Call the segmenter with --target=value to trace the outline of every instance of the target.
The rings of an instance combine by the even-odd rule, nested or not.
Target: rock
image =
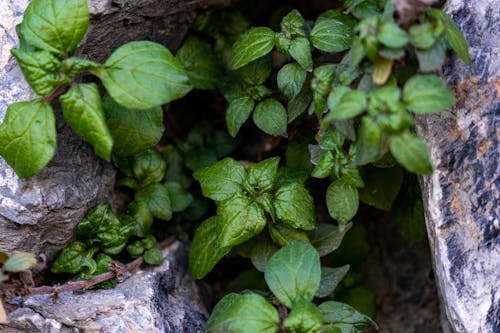
[[[28,298],[20,308],[9,314],[9,324],[4,326],[0,325],[0,331],[6,333],[18,333],[22,332],[39,333],[94,332],[110,333],[119,332],[183,332],[190,333],[203,332],[203,325],[209,316],[203,301],[207,299],[203,293],[204,289],[199,286],[188,277],[187,268],[187,247],[178,241],[164,251],[165,259],[162,265],[151,269],[137,272],[114,289],[90,291],[78,293],[66,292],[59,294],[55,303],[50,295],[41,295]]]
[[[499,176],[500,100],[499,96],[500,82],[500,61],[499,57],[500,41],[497,34],[500,30],[500,14],[497,1],[481,0],[449,0],[444,8],[459,26],[469,43],[472,63],[468,66],[454,56],[444,71],[444,78],[455,88],[456,105],[451,111],[419,118],[417,129],[427,142],[435,169],[433,176],[421,178],[429,237],[439,289],[446,314],[455,332],[480,332],[485,333],[500,332],[500,181]]]

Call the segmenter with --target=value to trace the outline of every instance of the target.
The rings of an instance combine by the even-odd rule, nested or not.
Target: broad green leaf
[[[229,199],[223,202],[219,205],[217,210],[218,220],[218,228],[220,247],[226,247],[234,246],[242,243],[260,233],[266,225],[267,221],[264,211],[259,205],[250,198],[238,192]]]
[[[233,137],[235,137],[241,127],[244,123],[249,117],[254,108],[255,102],[251,97],[247,96],[242,96],[244,97],[237,98],[231,101],[226,111],[226,122],[229,134]]]
[[[193,176],[200,184],[203,195],[216,201],[223,201],[242,191],[242,185],[246,178],[246,171],[241,163],[231,158],[226,158],[210,166],[196,171]]]
[[[20,28],[24,37],[28,43],[38,48],[59,54],[72,54],[84,36],[87,30],[89,22],[89,13],[86,0],[32,0],[24,12],[23,21]]]
[[[379,41],[386,46],[392,48],[396,48],[403,47],[407,43],[409,39],[407,34],[399,25],[392,21],[388,21],[390,22],[386,22],[381,26],[377,36]]]
[[[75,133],[85,140],[92,144],[97,155],[106,160],[110,160],[113,143],[113,139],[106,122],[97,85],[94,83],[78,84],[71,87],[64,95],[60,96],[59,100],[61,104],[64,117]]]
[[[445,82],[436,75],[416,75],[407,81],[403,89],[403,100],[409,110],[419,114],[437,112],[451,108],[455,101],[455,99],[451,90]]]
[[[159,219],[169,221],[172,216],[172,212],[170,196],[167,188],[165,185],[154,183],[147,186],[139,191],[135,193],[135,200],[144,202],[148,207],[153,216]]]
[[[346,304],[333,301],[329,301],[319,305],[318,308],[322,313],[324,322],[340,328],[342,333],[361,333],[370,328],[378,328],[375,322],[369,317],[360,313],[350,306]]]
[[[126,208],[126,215],[118,217],[121,219],[129,217],[134,221],[135,225],[135,230],[134,235],[138,237],[144,237],[150,233],[151,227],[153,223],[153,216],[151,213],[147,204],[143,202],[139,201],[132,201]]]
[[[313,66],[312,57],[312,52],[309,40],[305,37],[298,37],[292,40],[291,39],[290,47],[288,50],[289,55],[294,59],[301,65],[304,70],[311,70]]]
[[[323,320],[321,312],[318,309],[316,305],[309,301],[307,301],[300,299],[293,304],[292,310],[288,316],[283,322],[284,326],[289,332],[294,333],[317,333],[323,324]]]
[[[141,186],[145,186],[151,184],[160,182],[164,178],[166,170],[166,162],[163,158],[155,149],[151,148],[141,154],[134,159],[133,164],[133,170],[134,176]]]
[[[277,82],[278,88],[283,95],[290,99],[291,99],[298,95],[301,90],[307,76],[307,72],[297,63],[290,63],[283,66],[279,71],[277,77]]]
[[[265,279],[269,288],[282,304],[291,309],[294,302],[300,297],[307,301],[311,301],[319,288],[321,276],[321,272],[319,256],[315,249],[310,244],[301,242],[289,242],[286,246],[281,249],[272,256],[267,265],[265,272]]]
[[[421,198],[416,200],[405,200],[402,202],[398,201],[398,204],[394,210],[397,230],[404,240],[411,245],[416,245],[425,239],[427,235],[426,231],[424,210]]]
[[[282,104],[275,99],[271,98],[268,98],[258,104],[257,105],[253,114],[253,119],[256,126],[267,134],[277,136],[287,137],[287,113],[285,109]]]
[[[310,39],[315,48],[325,52],[340,52],[348,49],[351,45],[353,37],[353,31],[352,26],[335,19],[326,19],[326,18],[317,21],[312,30],[310,35]]]
[[[320,256],[324,256],[336,250],[340,246],[345,234],[349,231],[352,226],[352,223],[349,223],[342,229],[339,227],[332,224],[321,223],[316,226],[316,228],[308,232],[308,234],[311,244],[315,247],[318,252]]]
[[[395,200],[400,190],[403,179],[402,169],[398,166],[390,168],[379,168],[368,166],[361,170],[365,187],[358,189],[359,197],[361,201],[374,207],[386,211],[390,211]]]
[[[419,70],[422,72],[433,72],[441,69],[446,59],[446,45],[443,39],[440,38],[432,47],[426,50],[415,50],[419,64]]]
[[[147,264],[154,265],[160,265],[163,261],[163,254],[160,249],[156,248],[152,248],[147,250],[146,250],[143,255],[144,260]]]
[[[217,221],[217,217],[215,216],[207,219],[200,224],[196,230],[189,253],[189,268],[192,279],[200,279],[210,272],[217,262],[229,252],[231,248],[229,247],[220,247],[218,242]]]
[[[83,243],[79,241],[73,241],[64,248],[56,259],[52,264],[51,268],[51,272],[56,273],[66,273],[75,274],[81,271],[87,271],[87,273],[93,273],[96,268],[96,264],[92,257],[97,249],[95,248],[89,248]]]
[[[171,203],[173,213],[174,212],[180,212],[184,210],[193,202],[193,198],[192,194],[187,191],[180,183],[174,182],[166,182],[164,185],[166,186],[169,192]]]
[[[342,230],[345,226],[355,215],[358,209],[359,203],[358,192],[355,185],[341,178],[331,183],[327,189],[326,200],[328,211],[331,217],[338,221],[339,225]]]
[[[254,27],[239,37],[233,46],[230,64],[230,69],[235,70],[269,53],[273,49],[275,42],[275,32],[266,27]]]
[[[289,227],[285,225],[277,223],[269,224],[269,234],[274,243],[281,247],[289,243],[289,241],[293,241],[304,242],[308,243],[309,241],[307,234],[303,231]]]
[[[343,95],[352,90],[348,87],[344,86],[338,86],[334,88],[333,88],[329,94],[328,97],[327,104],[328,102],[328,107],[330,111],[334,111],[339,104],[343,96]],[[328,122],[333,120],[333,119],[335,112],[331,112],[324,118],[324,122]]]
[[[280,326],[280,320],[278,311],[261,296],[253,293],[243,294],[244,295],[232,294],[226,295],[217,305],[214,309],[210,318],[205,328],[208,333],[215,332],[250,333],[273,333],[277,332]]]
[[[370,98],[368,106],[368,110],[370,114],[383,113],[387,113],[387,111],[394,111],[395,109],[394,107],[400,102],[401,92],[397,87],[388,86],[384,86],[379,88],[372,90],[370,94]]]
[[[183,67],[167,48],[160,44],[148,41],[134,41],[126,44],[115,50],[100,69],[92,69],[91,72],[100,78],[107,91],[114,100],[127,108],[145,110],[167,103],[185,96],[193,88]]]
[[[34,175],[41,171],[52,158],[55,152],[56,144],[56,134],[55,117],[51,106],[40,98],[26,102],[20,102],[12,104],[7,108],[5,117],[2,124],[0,124],[0,154],[13,169],[20,178],[26,178]]]
[[[346,275],[350,267],[349,265],[345,265],[337,268],[322,267],[321,273],[321,277],[320,286],[316,293],[315,297],[326,297],[331,294]]]
[[[311,174],[312,177],[316,178],[320,178],[320,179],[329,177],[331,175],[332,171],[335,166],[336,162],[334,157],[332,153],[329,151],[324,151],[320,159],[314,168]]]
[[[434,29],[432,25],[428,22],[423,22],[423,23],[416,25],[411,26],[409,30],[410,40],[415,47],[419,49],[427,49],[431,47],[435,43],[436,39],[434,35]]]
[[[389,141],[391,153],[397,161],[409,171],[418,174],[432,174],[432,168],[426,144],[420,138],[408,131],[406,131],[398,135],[392,135]]]
[[[48,94],[59,85],[64,84],[67,80],[58,77],[57,73],[61,65],[60,60],[51,53],[47,51],[27,51],[20,49],[12,49],[11,52],[16,59],[23,73],[23,74],[30,86],[38,95],[43,96]]]
[[[249,185],[261,192],[267,191],[271,190],[275,182],[278,175],[278,166],[280,161],[280,157],[272,157],[274,158],[269,158],[258,163],[250,165],[247,170],[248,175],[247,178]]]
[[[288,122],[290,123],[305,112],[310,104],[312,100],[313,96],[311,89],[308,85],[304,85],[299,93],[294,97],[290,100],[287,106]]]
[[[306,34],[305,27],[306,29],[306,23],[299,11],[294,9],[284,16],[280,24],[281,29],[285,34],[295,36],[300,36],[304,37]]]
[[[185,69],[188,76],[195,89],[207,89],[212,90],[216,88],[216,84],[223,74],[223,69],[220,62],[212,51],[209,44],[194,36],[189,36],[185,41],[182,46],[177,52],[176,57]]]
[[[360,90],[350,90],[352,91],[347,91],[343,94],[338,103],[335,107],[328,116],[328,120],[331,118],[337,120],[344,120],[352,118],[362,113],[365,109],[367,105],[365,93]]]
[[[253,86],[261,85],[267,80],[271,73],[272,69],[272,61],[270,55],[266,55],[255,60],[242,67],[238,70],[240,74],[242,79],[247,83]]]
[[[305,230],[310,230],[314,228],[315,224],[314,203],[312,197],[304,186],[298,183],[292,183],[279,188],[274,195],[274,205],[277,217],[283,223],[293,228],[297,228]]]
[[[9,272],[13,272],[13,273],[22,271],[27,270],[33,267],[37,264],[37,260],[34,254],[30,253],[22,252],[17,252],[12,255],[3,263],[2,270]]]
[[[109,96],[103,97],[103,107],[108,127],[114,140],[113,153],[120,156],[130,156],[141,152],[149,148],[158,143],[162,136],[164,131],[163,120],[163,111],[160,106],[145,110],[128,109],[118,104]]]

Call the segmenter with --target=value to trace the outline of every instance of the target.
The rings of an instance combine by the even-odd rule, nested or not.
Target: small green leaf
[[[250,250],[246,256],[239,251],[237,252],[241,255],[250,258],[253,265],[257,270],[261,272],[265,272],[266,267],[269,260],[278,250],[278,248],[269,237],[269,236],[263,233],[251,239],[245,243],[240,246],[245,247]]]
[[[318,49],[325,52],[340,52],[348,49],[351,45],[353,37],[353,30],[351,26],[339,20],[324,18],[317,21],[312,30],[310,36],[311,43]]]
[[[37,260],[34,254],[30,253],[22,252],[17,252],[9,257],[3,264],[2,269],[7,272],[13,272],[13,273],[22,271],[27,270],[33,267],[37,264]]]
[[[311,70],[313,66],[312,57],[312,52],[309,40],[304,37],[298,37],[292,40],[291,39],[290,47],[288,50],[288,52],[292,58],[296,60],[302,67],[305,70]]]
[[[8,107],[2,124],[0,124],[0,154],[13,169],[20,178],[26,178],[34,175],[41,171],[48,163],[52,158],[55,152],[56,144],[56,133],[55,118],[51,105],[40,99],[36,99],[28,102],[20,102],[12,104]]]
[[[153,248],[146,250],[143,255],[144,261],[149,264],[152,265],[160,265],[163,261],[163,253],[157,248]]]
[[[92,266],[92,257],[96,250],[97,249],[88,249],[86,245],[79,241],[73,241],[64,248],[61,252],[57,258],[52,264],[51,268],[51,272],[56,273],[66,273],[75,274],[87,268],[90,273],[93,273]]]
[[[391,152],[395,159],[409,171],[418,174],[432,174],[432,166],[430,162],[429,155],[426,144],[420,138],[408,131],[406,131],[400,134],[391,136],[390,140],[389,140]]]
[[[102,65],[95,62],[88,60],[76,57],[70,57],[63,60],[61,64],[61,69],[63,73],[69,77],[73,78],[78,76],[81,72],[85,71],[89,71],[92,69],[96,69]]]
[[[329,301],[319,305],[318,308],[321,312],[323,316],[323,321],[331,326],[340,328],[342,333],[361,333],[370,328],[378,328],[375,322],[367,316],[360,313],[350,306],[346,304],[333,301]]]
[[[352,223],[348,223],[345,227],[341,229],[341,228],[332,224],[321,223],[316,226],[316,228],[308,232],[308,235],[311,243],[316,249],[321,257],[326,255],[330,253],[339,248],[344,237],[347,232],[352,227]]]
[[[452,91],[444,81],[435,75],[416,75],[407,81],[403,89],[403,100],[409,110],[419,114],[437,112],[451,108],[455,101]]]
[[[412,44],[419,49],[427,49],[431,47],[435,43],[436,39],[434,35],[434,29],[432,25],[428,22],[424,22],[417,25],[413,25],[409,30],[410,39]]]
[[[441,69],[446,59],[446,45],[443,39],[439,39],[432,47],[426,50],[415,50],[419,64],[419,70],[422,72],[433,72]]]
[[[133,170],[134,176],[141,186],[145,186],[151,184],[160,182],[164,178],[166,170],[166,162],[163,158],[155,149],[151,148],[144,152],[140,155],[135,158],[133,162]]]
[[[340,228],[343,229],[347,223],[354,217],[358,209],[359,203],[358,192],[355,185],[341,178],[331,183],[327,189],[326,200],[328,211],[331,217],[338,221]]]
[[[160,44],[148,41],[138,41],[128,43],[116,49],[101,68],[90,71],[100,78],[104,86],[113,99],[120,104],[128,108],[146,110],[167,103],[185,96],[192,88],[190,81],[183,67],[167,48]]]
[[[89,13],[86,0],[32,0],[24,12],[23,21],[20,28],[24,37],[29,44],[41,49],[60,54],[72,54],[84,36],[87,30],[89,22]]]
[[[315,249],[309,243],[295,242],[289,242],[286,246],[281,249],[272,256],[267,265],[265,273],[265,279],[270,289],[280,302],[289,308],[292,308],[294,302],[300,297],[307,301],[311,301],[319,288],[321,276],[321,272],[319,256]]]
[[[98,253],[95,258],[96,265],[96,269],[93,274],[93,276],[99,275],[105,273],[109,271],[109,266],[112,262],[112,258],[107,255],[102,253]],[[93,286],[92,289],[111,289],[115,287],[116,287],[117,282],[117,278],[113,278],[108,280],[107,280]]]
[[[403,47],[407,43],[409,39],[407,33],[403,29],[399,27],[399,25],[392,21],[390,21],[385,23],[381,26],[377,36],[379,41],[386,46],[392,48],[398,48]]]
[[[237,69],[269,53],[273,49],[275,42],[275,32],[266,27],[255,27],[240,36],[233,46],[230,64],[230,68],[233,70]]]
[[[315,297],[326,297],[332,293],[343,279],[347,273],[350,267],[349,265],[345,265],[337,268],[322,267],[321,273],[321,277],[320,286],[316,293]]]
[[[305,230],[309,230],[313,229],[315,225],[314,204],[312,197],[304,186],[298,183],[292,183],[279,188],[274,195],[274,202],[273,202],[278,219],[283,223],[293,228],[299,228]]]
[[[229,134],[233,137],[235,137],[241,127],[244,123],[249,117],[254,108],[255,103],[253,99],[248,96],[242,96],[244,97],[237,98],[231,101],[226,111],[226,122]]]
[[[157,242],[156,238],[151,234],[149,234],[140,241],[145,249],[151,249],[156,246]]]
[[[350,90],[352,91],[347,91],[343,94],[338,103],[332,111],[328,116],[328,119],[344,120],[352,118],[362,113],[365,109],[367,105],[365,93],[360,90]]]
[[[372,117],[364,116],[361,120],[361,125],[358,130],[357,136],[356,147],[356,153],[353,159],[353,165],[363,165],[376,160],[380,158],[381,154],[382,138],[382,131],[379,125]]]
[[[269,77],[271,73],[272,69],[272,63],[270,55],[266,55],[255,60],[242,67],[238,70],[240,74],[242,79],[247,83],[253,86],[257,86],[263,84]]]
[[[278,175],[278,166],[280,161],[280,157],[274,157],[262,161],[258,163],[250,165],[247,170],[248,175],[247,178],[248,183],[253,187],[258,189],[260,193],[271,190],[275,182]]]
[[[268,98],[258,104],[257,105],[253,114],[253,118],[255,125],[266,133],[270,135],[278,136],[287,137],[287,114],[286,110],[281,103],[276,100],[272,98]]]
[[[223,201],[228,199],[237,193],[242,191],[242,185],[246,178],[246,171],[241,163],[231,158],[226,158],[210,166],[196,171],[192,176],[200,183],[203,195],[216,201]]]
[[[153,216],[151,213],[147,204],[143,202],[139,201],[133,201],[127,205],[126,210],[126,216],[132,219],[135,223],[135,231],[134,235],[138,237],[144,237],[150,233],[151,227],[153,223]],[[125,217],[119,217],[122,218],[127,218]]]
[[[363,180],[365,185],[364,187],[359,189],[359,197],[361,201],[374,207],[386,211],[390,211],[394,202],[400,190],[403,179],[402,169],[400,167],[384,168],[376,168],[371,166],[367,166],[362,171]]]
[[[322,178],[326,178],[330,176],[335,165],[336,164],[335,159],[333,155],[330,151],[324,151],[320,159],[314,168],[311,174],[312,177],[322,179]]]
[[[340,102],[343,96],[343,95],[352,90],[348,87],[344,86],[338,86],[331,90],[331,91],[328,96],[328,100],[327,100],[329,111],[333,111],[336,109]],[[325,117],[323,122],[328,122],[332,121],[334,116],[335,112],[331,112]]]
[[[305,112],[313,99],[313,95],[311,90],[308,85],[304,85],[299,93],[294,97],[290,100],[287,106],[287,111],[289,120],[287,121],[290,123]]]
[[[192,279],[200,279],[210,272],[217,262],[229,252],[231,248],[229,247],[220,247],[218,242],[217,221],[217,217],[215,216],[207,219],[200,224],[197,228],[191,244],[191,248],[189,252],[189,268]]]
[[[154,183],[147,186],[139,191],[135,193],[135,200],[144,202],[148,207],[154,217],[167,221],[171,219],[172,215],[172,211],[170,198],[168,190],[166,186],[158,183]]]
[[[176,182],[167,182],[163,185],[165,185],[169,191],[172,209],[173,212],[180,212],[184,210],[192,203],[193,199],[192,194],[187,191],[182,185]]]
[[[306,34],[305,29],[306,23],[299,11],[294,9],[284,16],[280,24],[281,30],[288,35],[302,36],[303,38]]]
[[[113,145],[113,139],[106,122],[97,85],[93,82],[88,84],[78,84],[71,87],[64,95],[60,96],[59,100],[61,104],[64,117],[73,130],[82,138],[92,144],[97,155],[109,161],[111,156],[111,152]]]
[[[323,323],[322,313],[318,310],[317,306],[309,301],[300,299],[294,303],[291,313],[288,316],[283,322],[284,326],[289,332],[294,333],[318,333]]]
[[[245,333],[273,333],[277,332],[280,326],[280,320],[278,311],[269,303],[262,296],[252,293],[240,295],[232,293],[225,296],[217,305],[214,309],[210,318],[205,328],[208,333],[224,332]]]
[[[142,241],[137,240],[130,244],[126,247],[127,252],[134,258],[136,258],[140,256],[144,253],[144,247],[141,242]]]
[[[277,78],[277,83],[279,91],[289,99],[291,99],[297,95],[301,90],[307,76],[307,72],[297,63],[289,63],[282,67],[278,73]]]
[[[303,231],[298,230],[278,223],[274,223],[269,225],[269,234],[274,243],[281,247],[286,245],[291,241],[305,242],[309,242],[307,234]]]

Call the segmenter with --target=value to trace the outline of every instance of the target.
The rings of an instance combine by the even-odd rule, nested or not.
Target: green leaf
[[[283,322],[284,326],[289,332],[294,333],[317,333],[323,324],[323,320],[321,312],[318,309],[314,303],[300,299],[294,303],[291,313],[288,316]]]
[[[345,235],[350,229],[352,227],[352,223],[348,223],[344,228],[341,228],[332,224],[321,223],[316,226],[316,228],[308,232],[308,234],[311,244],[315,247],[318,252],[320,256],[324,256],[336,250],[340,246]]]
[[[231,158],[226,158],[210,166],[196,171],[193,176],[200,184],[203,195],[216,201],[223,201],[242,191],[242,185],[246,178],[246,171],[241,163]]]
[[[272,157],[274,158],[269,158],[258,163],[250,165],[247,170],[248,175],[247,180],[251,187],[258,188],[259,192],[263,192],[271,190],[275,182],[278,175],[278,166],[280,161],[280,157]]]
[[[307,73],[298,63],[290,63],[283,66],[279,71],[277,77],[277,83],[279,91],[289,99],[291,99],[299,94],[306,79]]]
[[[236,249],[238,254],[244,257],[250,258],[253,265],[258,271],[263,272],[265,271],[268,262],[271,257],[278,251],[278,248],[266,233],[262,233],[242,244]]]
[[[134,258],[136,258],[143,255],[144,251],[145,251],[144,246],[143,246],[141,241],[137,240],[130,244],[126,247],[127,252]]]
[[[316,293],[315,297],[326,297],[332,293],[343,279],[347,273],[350,267],[349,265],[345,265],[337,268],[322,267],[321,273],[321,277],[320,286]]]
[[[298,230],[278,223],[274,223],[269,225],[269,234],[274,243],[281,247],[286,245],[291,241],[305,242],[309,242],[307,234],[303,231]]]
[[[365,109],[367,105],[365,93],[360,90],[350,90],[352,91],[347,91],[343,94],[338,103],[328,116],[328,119],[344,120],[352,118],[362,113]]]
[[[170,196],[167,188],[165,185],[154,183],[147,186],[139,191],[135,193],[135,200],[144,202],[148,207],[154,217],[167,221],[171,219],[172,215],[172,212]]]
[[[419,70],[422,72],[432,72],[441,69],[446,59],[446,46],[445,42],[440,38],[432,47],[426,50],[415,50],[419,64]]]
[[[236,193],[229,199],[223,202],[218,206],[217,213],[219,218],[218,223],[219,240],[221,247],[228,247],[237,245],[242,243],[260,233],[266,225],[267,221],[264,211],[259,205],[250,198],[240,193]]]
[[[34,254],[30,253],[22,252],[17,252],[9,257],[3,264],[2,269],[7,272],[19,272],[33,268],[37,264],[37,260]]]
[[[37,99],[26,102],[20,102],[12,104],[7,108],[5,117],[0,127],[0,154],[13,169],[20,178],[26,178],[34,175],[41,171],[52,158],[55,152],[56,144],[56,130],[54,113],[50,104],[45,102],[41,99]]]
[[[217,305],[214,309],[210,318],[205,328],[208,333],[215,332],[252,333],[258,332],[261,333],[273,333],[277,332],[280,326],[280,320],[278,311],[269,303],[262,296],[252,293],[241,295],[232,293],[225,296]]]
[[[216,84],[223,74],[223,69],[220,62],[212,51],[209,44],[194,36],[189,36],[185,41],[182,46],[177,52],[176,57],[185,69],[188,76],[195,89],[206,89],[211,90],[216,89]]]
[[[266,27],[254,27],[249,30],[238,38],[233,47],[230,64],[230,69],[235,70],[269,53],[273,49],[275,42],[275,32]]]
[[[57,258],[52,264],[51,268],[51,272],[56,273],[66,273],[75,274],[86,269],[87,267],[87,272],[92,273],[95,271],[96,267],[95,261],[91,259],[96,250],[94,247],[90,249],[83,243],[79,241],[73,241],[64,248],[61,252]]]
[[[409,171],[418,174],[432,174],[432,166],[430,162],[429,155],[426,144],[420,138],[408,131],[406,131],[398,135],[392,135],[389,141],[391,153],[397,161]]]
[[[165,178],[167,182],[174,181],[180,183],[184,188],[188,188],[193,182],[192,178],[184,171],[183,166],[183,160],[180,154],[176,148],[172,145],[168,145],[163,152],[163,156],[167,163],[167,168]]]
[[[336,297],[336,301],[348,304],[354,308],[359,312],[364,314],[371,318],[375,318],[376,314],[377,307],[374,293],[370,289],[366,288],[361,285],[357,285],[353,284],[352,286],[343,291],[338,293]],[[345,280],[346,284],[349,282],[349,273]]]
[[[351,45],[353,37],[353,31],[352,26],[338,20],[325,18],[317,21],[312,30],[310,35],[310,39],[315,48],[325,52],[340,52],[348,49]]]
[[[258,104],[257,105],[253,114],[253,118],[255,125],[266,133],[270,135],[278,136],[287,137],[287,114],[286,110],[281,103],[276,100],[272,98],[268,98]]]
[[[386,211],[390,211],[395,200],[400,190],[403,179],[402,169],[398,166],[390,168],[379,168],[368,166],[362,170],[362,175],[365,186],[359,189],[359,197],[361,201],[378,209]]]
[[[182,185],[176,182],[166,182],[164,185],[166,186],[170,195],[171,204],[173,212],[180,212],[184,210],[192,203],[193,199],[192,194],[187,191]]]
[[[61,69],[64,74],[71,78],[77,77],[80,73],[84,71],[88,71],[92,69],[96,69],[102,65],[95,62],[88,60],[76,57],[70,57],[63,60],[61,64]]]
[[[348,87],[344,86],[338,86],[334,88],[333,88],[329,94],[328,96],[328,100],[327,101],[329,110],[332,111],[336,110],[336,109],[340,102],[342,98],[347,92],[351,91],[352,90]],[[333,120],[333,116],[336,112],[331,112],[325,117],[323,122],[329,122]]]
[[[434,35],[434,29],[432,25],[428,22],[423,22],[423,23],[416,25],[411,26],[409,30],[410,39],[412,44],[419,49],[427,49],[431,47],[435,43],[436,39]]]
[[[306,26],[306,23],[299,11],[294,9],[284,16],[280,24],[281,29],[285,34],[289,35],[300,36],[304,37],[306,34],[305,30]]]
[[[217,155],[214,149],[207,148],[203,147],[199,147],[194,149],[190,150],[184,154],[184,163],[187,168],[194,171],[207,167],[213,164],[217,161]]]
[[[76,134],[93,145],[95,151],[98,156],[109,161],[111,156],[111,152],[113,145],[113,139],[106,122],[97,85],[93,82],[88,84],[78,84],[71,87],[64,95],[60,96],[59,100],[61,104],[64,117]]]
[[[96,255],[95,259],[96,265],[96,269],[93,274],[93,276],[99,275],[105,273],[109,271],[109,266],[112,262],[112,258],[102,253],[100,253]],[[116,287],[117,282],[117,278],[114,278],[107,280],[97,284],[92,287],[92,289],[111,289],[115,287]]]
[[[143,202],[139,201],[132,201],[126,208],[126,217],[119,217],[124,218],[128,217],[132,219],[135,223],[135,231],[134,235],[138,237],[144,237],[150,233],[151,227],[153,223],[153,216],[151,213],[147,204]]]
[[[16,59],[23,73],[23,74],[30,86],[38,95],[43,96],[48,94],[59,85],[66,83],[68,79],[62,78],[58,78],[57,72],[61,66],[60,60],[51,53],[47,51],[27,51],[20,49],[11,49],[11,53]]]
[[[312,100],[313,96],[311,89],[308,85],[304,85],[299,93],[294,97],[290,100],[287,106],[287,111],[289,120],[287,121],[290,123],[305,112],[310,104]]]
[[[272,69],[272,61],[270,55],[266,55],[255,60],[240,68],[239,72],[243,81],[253,86],[257,86],[263,84],[267,80],[271,73]]]
[[[41,49],[60,54],[72,54],[84,36],[87,30],[89,22],[89,13],[86,0],[32,0],[24,12],[23,21],[20,28],[24,37],[29,44]]]
[[[286,246],[281,249],[272,256],[267,265],[265,273],[265,279],[269,288],[282,304],[291,309],[294,302],[300,297],[307,301],[311,301],[319,288],[321,276],[321,272],[319,256],[315,249],[310,244],[299,242],[289,242]]]
[[[114,140],[113,153],[120,156],[130,156],[141,152],[154,145],[159,142],[164,132],[163,119],[163,111],[160,106],[145,110],[128,109],[118,104],[109,96],[103,97],[103,107],[108,127]]]
[[[364,116],[361,120],[361,124],[358,130],[357,136],[356,147],[356,153],[352,161],[354,166],[363,165],[376,160],[380,158],[381,154],[382,138],[382,131],[379,125],[372,117]]]
[[[151,249],[156,246],[157,242],[156,238],[151,234],[147,234],[146,237],[141,240],[141,242],[144,248],[147,249]]]
[[[322,314],[324,322],[340,328],[342,333],[361,333],[370,328],[378,328],[375,322],[367,316],[360,313],[350,306],[346,304],[333,301],[329,301],[319,305],[318,308]]]
[[[392,21],[388,21],[390,22],[386,22],[381,26],[377,36],[379,41],[386,46],[392,48],[398,48],[402,47],[406,45],[409,39],[407,33],[403,29],[399,27],[399,25]]]
[[[163,261],[163,253],[157,248],[150,248],[144,252],[143,257],[145,262],[151,265],[160,265]]]
[[[226,122],[229,134],[233,137],[235,137],[241,127],[244,123],[249,117],[254,108],[255,103],[253,99],[248,96],[242,96],[244,97],[237,98],[231,101],[226,111]]]
[[[283,223],[293,228],[299,228],[305,230],[312,230],[315,226],[314,203],[312,197],[304,186],[298,183],[291,183],[280,188],[276,191],[273,202],[278,219]]]
[[[355,185],[341,178],[331,183],[327,189],[326,200],[328,211],[331,217],[338,221],[340,228],[343,229],[347,223],[354,217],[358,209],[359,203],[358,192]]]
[[[90,71],[100,78],[105,88],[114,100],[127,108],[145,110],[167,103],[185,96],[193,88],[183,67],[167,48],[160,44],[148,41],[138,41],[128,43],[116,49],[101,68]]]
[[[416,75],[407,81],[403,89],[403,100],[409,110],[419,114],[437,112],[451,108],[455,101],[452,91],[444,81],[435,75]]]
[[[298,37],[292,40],[291,39],[290,47],[288,50],[288,52],[292,58],[296,60],[302,67],[305,70],[311,70],[313,66],[312,57],[312,52],[309,40],[305,37]]]
[[[207,219],[200,224],[196,230],[194,237],[191,244],[191,248],[189,252],[189,268],[192,279],[200,279],[210,272],[217,262],[229,252],[231,248],[229,247],[220,247],[218,242],[217,221],[217,217],[215,216]]]
[[[151,184],[160,182],[164,178],[166,170],[166,162],[160,154],[154,149],[149,149],[140,155],[135,158],[133,162],[133,170],[134,176],[142,187]]]

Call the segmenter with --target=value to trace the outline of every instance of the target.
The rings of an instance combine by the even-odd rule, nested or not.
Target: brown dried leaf
[[[0,324],[6,324],[8,321],[7,314],[4,308],[2,299],[0,296]]]

